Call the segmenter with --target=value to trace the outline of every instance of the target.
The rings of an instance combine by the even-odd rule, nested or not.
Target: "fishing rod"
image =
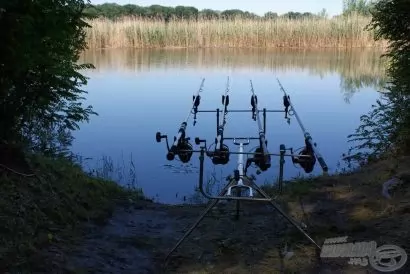
[[[325,175],[328,171],[328,167],[322,156],[319,151],[316,144],[314,144],[313,140],[309,132],[305,128],[302,123],[290,99],[290,96],[286,92],[278,78],[277,78],[280,88],[284,93],[283,100],[285,108],[285,119],[290,110],[296,118],[300,127],[302,130],[305,138],[305,142],[306,146],[300,153],[302,155],[310,155],[310,158],[306,158],[292,157],[292,162],[298,164],[305,170],[306,174],[312,172],[317,159]],[[290,153],[293,154],[293,152]]]
[[[250,81],[252,96],[251,95],[252,117],[253,121],[257,121],[259,133],[259,143],[260,143],[259,147],[255,150],[254,157],[247,160],[246,168],[245,169],[245,174],[247,169],[251,164],[253,162],[259,167],[261,171],[266,171],[271,165],[271,158],[267,149],[267,142],[265,137],[265,133],[266,123],[264,118],[264,126],[263,130],[262,128],[261,121],[259,115],[260,110],[258,108],[258,99],[255,94],[253,86],[252,81]],[[264,117],[266,114],[264,110]]]
[[[186,130],[188,121],[192,114],[194,115],[194,120],[193,124],[195,127],[196,121],[196,117],[200,103],[201,96],[200,95],[203,89],[205,78],[203,78],[200,87],[196,93],[193,97],[193,101],[192,106],[186,119],[182,122],[177,134],[172,145],[170,149],[169,147],[167,135],[163,135],[159,132],[156,133],[156,138],[157,142],[161,142],[161,139],[165,138],[168,151],[166,158],[170,161],[174,160],[176,154],[183,163],[189,162],[192,156],[193,152],[193,148],[189,141],[191,139],[186,137]]]
[[[229,98],[230,84],[230,80],[228,75],[225,93],[222,97],[223,112],[221,116],[219,113],[220,111],[218,108],[216,112],[217,116],[217,136],[215,139],[215,151],[208,153],[208,156],[212,157],[212,162],[216,165],[226,165],[229,161],[229,147],[223,143],[224,139],[224,131],[226,123],[226,117],[228,113]]]

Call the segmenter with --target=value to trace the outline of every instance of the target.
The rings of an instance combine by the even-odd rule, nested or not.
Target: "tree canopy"
[[[182,6],[170,7],[158,5],[153,5],[145,7],[131,4],[123,5],[112,3],[104,3],[106,4],[94,5],[90,5],[86,8],[86,12],[90,15],[96,17],[102,17],[111,19],[115,19],[127,16],[135,16],[152,19],[156,19],[169,20],[173,18],[178,19],[191,19],[195,20],[200,18],[203,19],[231,19],[239,17],[249,19],[275,19],[280,17],[292,19],[311,18],[320,17],[320,15],[316,15],[308,12],[303,13],[297,12],[289,12],[280,16],[275,11],[269,11],[262,16],[246,11],[235,9],[220,11],[209,9],[198,10],[197,8],[189,6]]]
[[[71,131],[77,129],[80,122],[88,121],[90,115],[94,114],[91,106],[83,107],[81,101],[84,91],[80,88],[87,83],[87,78],[78,72],[82,69],[93,67],[89,65],[78,65],[77,61],[81,52],[86,48],[85,35],[85,29],[88,25],[84,21],[86,17],[83,12],[89,2],[81,0],[67,0],[63,1],[44,0],[40,1],[1,1],[0,8],[0,102],[0,143],[18,143],[27,145],[31,150],[52,153],[59,151],[64,151],[67,146],[71,144]]]

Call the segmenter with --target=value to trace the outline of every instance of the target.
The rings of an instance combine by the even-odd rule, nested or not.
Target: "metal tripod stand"
[[[312,243],[320,250],[321,248],[297,223],[297,222],[290,217],[276,204],[272,198],[267,195],[264,191],[255,184],[253,179],[244,174],[243,147],[249,144],[249,138],[246,142],[242,140],[239,142],[234,138],[234,144],[239,146],[238,161],[238,168],[234,173],[234,178],[229,179],[229,183],[225,186],[218,196],[210,196],[204,191],[203,182],[205,147],[201,147],[200,154],[199,189],[204,196],[211,200],[206,208],[194,223],[171,250],[165,258],[165,265],[171,255],[193,231],[199,224],[210,210],[221,200],[237,200],[237,218],[239,214],[239,201],[251,201],[268,202],[286,219],[296,228]],[[248,197],[239,197],[242,195],[232,196],[232,189],[241,190],[248,189],[249,193]],[[283,166],[282,162],[283,158],[283,154],[281,154],[281,166],[280,164],[281,172],[279,173],[283,174]],[[254,193],[255,191],[260,194],[263,198],[254,197]]]

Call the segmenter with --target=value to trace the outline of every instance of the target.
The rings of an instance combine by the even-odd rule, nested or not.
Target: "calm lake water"
[[[214,110],[221,107],[221,96],[225,90],[227,76],[231,81],[229,109],[250,109],[250,79],[258,96],[260,108],[283,110],[282,94],[276,80],[277,76],[287,91],[304,125],[308,129],[332,172],[342,168],[341,157],[348,149],[347,135],[353,133],[360,122],[360,116],[366,113],[379,96],[376,91],[383,80],[384,71],[379,57],[381,52],[363,51],[297,51],[208,49],[204,50],[122,50],[86,51],[79,61],[93,63],[97,69],[83,72],[91,78],[85,89],[89,92],[86,103],[92,105],[99,116],[95,116],[76,133],[72,151],[88,159],[82,162],[86,169],[101,168],[103,164],[102,157],[107,157],[112,160],[115,169],[110,176],[125,185],[135,177],[137,186],[142,188],[145,194],[165,203],[180,203],[184,198],[192,195],[198,182],[199,154],[194,154],[190,164],[184,165],[177,161],[170,162],[166,160],[166,143],[156,143],[155,136],[157,130],[171,138],[176,135],[180,125],[187,116],[192,104],[192,96],[198,89],[203,77],[205,82],[199,109]],[[268,113],[267,118],[267,132],[268,148],[270,152],[279,152],[280,143],[296,149],[304,145],[303,134],[295,118],[291,119],[290,125],[285,121],[283,113]],[[258,136],[257,123],[251,119],[251,113],[229,113],[225,136]],[[216,113],[199,113],[196,126],[192,126],[192,120],[188,122],[187,135],[193,140],[196,136],[206,140],[209,146],[216,137]],[[206,159],[205,174],[207,178],[223,179],[236,168],[237,156],[233,155],[229,164],[222,167],[214,167],[210,159]],[[279,159],[275,157],[269,170],[257,176],[259,184],[273,181],[278,177]],[[285,179],[290,179],[304,173],[287,158],[285,166]],[[129,174],[131,158],[136,175]],[[257,145],[255,141],[245,148],[248,152]],[[322,173],[318,163],[312,175]],[[238,148],[228,141],[231,150],[235,152]],[[255,174],[256,168],[250,168],[250,174]]]

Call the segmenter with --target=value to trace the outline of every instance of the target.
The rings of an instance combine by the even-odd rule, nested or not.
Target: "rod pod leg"
[[[210,210],[222,199],[216,199],[211,201],[210,201],[207,207],[197,219],[189,229],[180,239],[167,255],[164,261],[165,261],[165,265],[167,264],[168,260],[171,255],[182,243],[193,231],[199,224]],[[228,188],[231,186],[232,182],[230,181],[224,188],[220,193],[219,196],[222,196],[226,194]]]
[[[269,202],[278,212],[296,228],[312,243],[320,250],[321,250],[321,247],[306,233],[294,219],[289,216],[272,200],[269,201]],[[252,181],[252,188],[253,188],[263,196],[264,198],[271,199],[267,194]]]
[[[238,220],[239,220],[240,212],[240,200],[237,200],[236,203],[236,214],[235,219]],[[240,197],[241,197],[241,189],[239,189],[241,188],[237,189],[237,193],[236,193],[237,195],[235,196]]]

